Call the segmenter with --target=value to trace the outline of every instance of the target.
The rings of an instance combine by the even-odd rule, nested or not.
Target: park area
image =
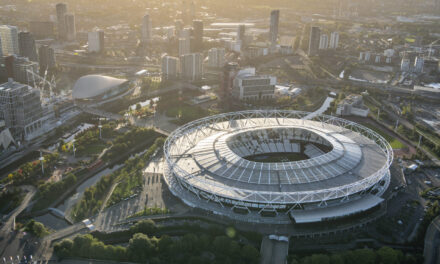
[[[387,140],[393,149],[403,149],[407,147],[405,144],[395,137],[385,132],[376,126],[368,123],[363,123],[362,125],[372,130],[377,133],[381,136],[386,140]]]

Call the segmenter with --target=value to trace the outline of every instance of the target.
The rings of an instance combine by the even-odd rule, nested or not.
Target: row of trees
[[[43,164],[44,168],[44,175],[43,175],[40,162],[39,160],[28,162],[22,165],[15,171],[9,174],[6,180],[13,183],[15,185],[20,185],[27,184],[36,185],[39,177],[46,175],[50,175],[51,170],[56,163],[59,159],[59,155],[57,153],[44,155],[44,160]]]
[[[163,138],[157,138],[145,154],[136,156],[125,161],[124,167],[110,174],[103,177],[94,185],[86,189],[82,198],[74,207],[72,211],[72,217],[75,221],[79,221],[83,219],[98,213],[102,205],[104,199],[110,188],[115,182],[119,181],[121,182],[114,191],[114,195],[110,196],[109,204],[115,203],[131,195],[133,187],[138,187],[142,180],[142,176],[141,172],[147,162],[155,151],[163,146],[164,140]],[[147,133],[155,136],[158,134],[152,130],[145,130],[141,129],[145,132],[133,133],[137,136],[143,133]],[[144,140],[152,140],[147,138]],[[133,186],[135,182],[137,185]]]
[[[61,258],[68,257],[78,257],[108,260],[156,263],[258,263],[259,257],[259,253],[257,249],[250,245],[242,245],[234,239],[224,235],[212,236],[209,234],[202,234],[200,235],[189,233],[177,239],[173,239],[167,235],[163,235],[159,238],[149,235],[157,231],[157,229],[152,221],[143,221],[132,227],[129,232],[134,233],[128,243],[128,247],[106,245],[101,241],[89,234],[75,237],[73,241],[66,239],[54,246],[55,253]]]
[[[136,127],[127,132],[126,133],[115,138],[112,148],[104,155],[103,159],[107,160],[111,160],[120,157],[121,153],[125,153],[140,145],[141,145],[145,142],[153,142],[156,137],[157,139],[158,135],[153,129],[138,128]]]
[[[354,263],[359,264],[409,264],[422,263],[422,259],[419,259],[412,255],[404,255],[401,251],[393,249],[389,247],[383,247],[378,250],[366,249],[359,249],[330,255],[324,254],[315,254],[301,258],[297,257],[293,257],[290,263],[293,264],[350,264]]]
[[[19,206],[24,196],[19,188],[16,187],[6,191],[0,193],[0,214],[6,215],[14,209]]]
[[[25,231],[29,232],[38,237],[42,237],[48,234],[49,234],[49,232],[43,224],[32,219],[25,225]]]
[[[120,174],[117,179],[119,183],[113,192],[108,202],[109,206],[110,205],[117,203],[141,190],[144,182],[144,178],[142,173],[143,169],[152,157],[154,153],[161,149],[164,143],[164,138],[160,138],[162,137],[156,139],[146,152],[142,155],[137,156],[126,161],[124,168],[120,172]]]
[[[60,196],[70,187],[75,185],[77,181],[77,177],[74,174],[70,173],[64,177],[61,181],[55,182],[45,182],[37,187],[39,191],[37,198],[38,198],[37,202],[34,206],[34,210],[39,210],[44,208],[48,206],[52,202]]]

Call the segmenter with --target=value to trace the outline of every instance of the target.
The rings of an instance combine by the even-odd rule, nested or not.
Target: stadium
[[[367,213],[381,206],[384,199],[381,197],[390,184],[390,173],[389,168],[393,159],[393,152],[387,141],[375,132],[354,122],[332,116],[295,111],[263,110],[251,110],[216,115],[193,121],[175,130],[168,138],[164,146],[164,177],[172,193],[188,205],[210,211],[216,214],[249,222],[267,222],[305,224],[329,221]]]

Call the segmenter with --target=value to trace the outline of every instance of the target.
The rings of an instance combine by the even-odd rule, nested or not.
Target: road
[[[282,264],[286,263],[287,259],[289,244],[288,242],[283,241],[271,240],[268,236],[264,236],[262,242],[260,252],[261,256],[260,259],[260,263],[263,264]]]
[[[15,255],[18,250],[17,247],[21,247],[17,241],[21,238],[19,233],[17,233],[14,229],[15,222],[15,218],[28,206],[33,197],[36,193],[36,188],[32,186],[24,186],[20,187],[27,192],[20,206],[15,209],[10,215],[0,230],[0,256],[8,258],[11,256]]]
[[[428,228],[425,235],[424,256],[424,264],[438,264],[440,261],[440,216],[437,216],[431,223]]]

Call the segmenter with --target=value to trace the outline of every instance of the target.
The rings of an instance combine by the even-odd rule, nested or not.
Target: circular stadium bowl
[[[164,178],[172,193],[191,206],[230,216],[247,214],[240,219],[250,221],[269,216],[289,215],[291,220],[297,223],[308,223],[325,221],[364,212],[378,206],[383,200],[381,196],[388,187],[390,179],[389,168],[393,159],[393,152],[387,141],[375,132],[356,123],[332,116],[311,114],[306,112],[271,110],[251,110],[211,116],[191,122],[175,130],[168,138],[164,146]]]

